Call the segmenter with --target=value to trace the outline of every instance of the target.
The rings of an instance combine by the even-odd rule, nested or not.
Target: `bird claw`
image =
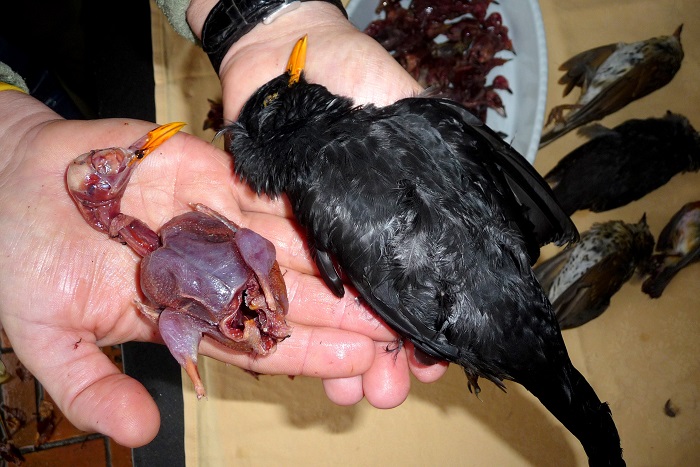
[[[468,384],[468,389],[470,393],[474,394],[477,398],[477,399],[481,400],[479,396],[481,389],[478,383],[478,376],[474,375],[467,374]]]
[[[384,350],[388,353],[393,354],[394,361],[396,361],[398,357],[399,353],[399,352],[403,347],[403,340],[399,337],[393,341],[393,342],[386,345]]]
[[[546,123],[545,126],[550,126],[551,123],[563,124],[566,122],[566,118],[564,115],[564,111],[571,111],[583,107],[579,104],[564,104],[553,107],[551,110]]]

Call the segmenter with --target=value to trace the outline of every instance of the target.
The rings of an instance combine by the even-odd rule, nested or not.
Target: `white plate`
[[[543,123],[546,100],[547,76],[547,53],[543,22],[539,5],[537,0],[524,0],[506,1],[490,5],[488,13],[499,12],[503,18],[503,24],[509,28],[509,35],[517,55],[502,51],[499,56],[512,59],[504,65],[497,67],[488,78],[489,82],[494,75],[501,74],[508,79],[513,95],[503,91],[499,92],[508,115],[504,118],[489,109],[487,116],[487,122],[490,127],[507,135],[507,141],[529,161],[534,162],[538,147]],[[346,8],[351,21],[357,27],[362,30],[373,20],[379,17],[374,13],[379,0],[351,0]]]

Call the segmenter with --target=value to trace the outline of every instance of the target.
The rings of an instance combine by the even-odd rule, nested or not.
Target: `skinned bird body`
[[[433,357],[462,365],[471,387],[478,391],[478,378],[485,378],[502,387],[505,379],[523,383],[582,443],[593,465],[623,465],[618,435],[608,408],[571,363],[552,309],[532,270],[541,243],[574,241],[579,237],[574,225],[558,206],[545,182],[519,154],[461,105],[444,99],[408,98],[386,107],[356,106],[350,99],[332,94],[323,86],[307,83],[302,76],[293,84],[288,72],[262,86],[244,106],[238,121],[223,130],[238,173],[255,191],[273,196],[287,194],[298,222],[307,230],[309,244],[323,279],[338,296],[344,293],[342,277],[347,278],[376,313],[399,335],[412,341],[417,349]]]

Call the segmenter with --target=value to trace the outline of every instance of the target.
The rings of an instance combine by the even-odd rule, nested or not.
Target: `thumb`
[[[110,437],[123,446],[138,447],[150,442],[158,432],[160,424],[160,415],[155,403],[143,385],[120,371],[101,350],[98,346],[83,339],[78,346],[74,340],[67,342],[65,338],[54,345],[54,349],[45,363],[30,369],[58,405],[63,414],[78,428],[82,430],[98,432]]]

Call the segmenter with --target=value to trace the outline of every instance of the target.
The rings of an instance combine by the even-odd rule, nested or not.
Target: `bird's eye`
[[[267,95],[264,100],[263,103],[263,107],[265,107],[277,99],[278,95],[279,94],[275,92],[275,93]]]

